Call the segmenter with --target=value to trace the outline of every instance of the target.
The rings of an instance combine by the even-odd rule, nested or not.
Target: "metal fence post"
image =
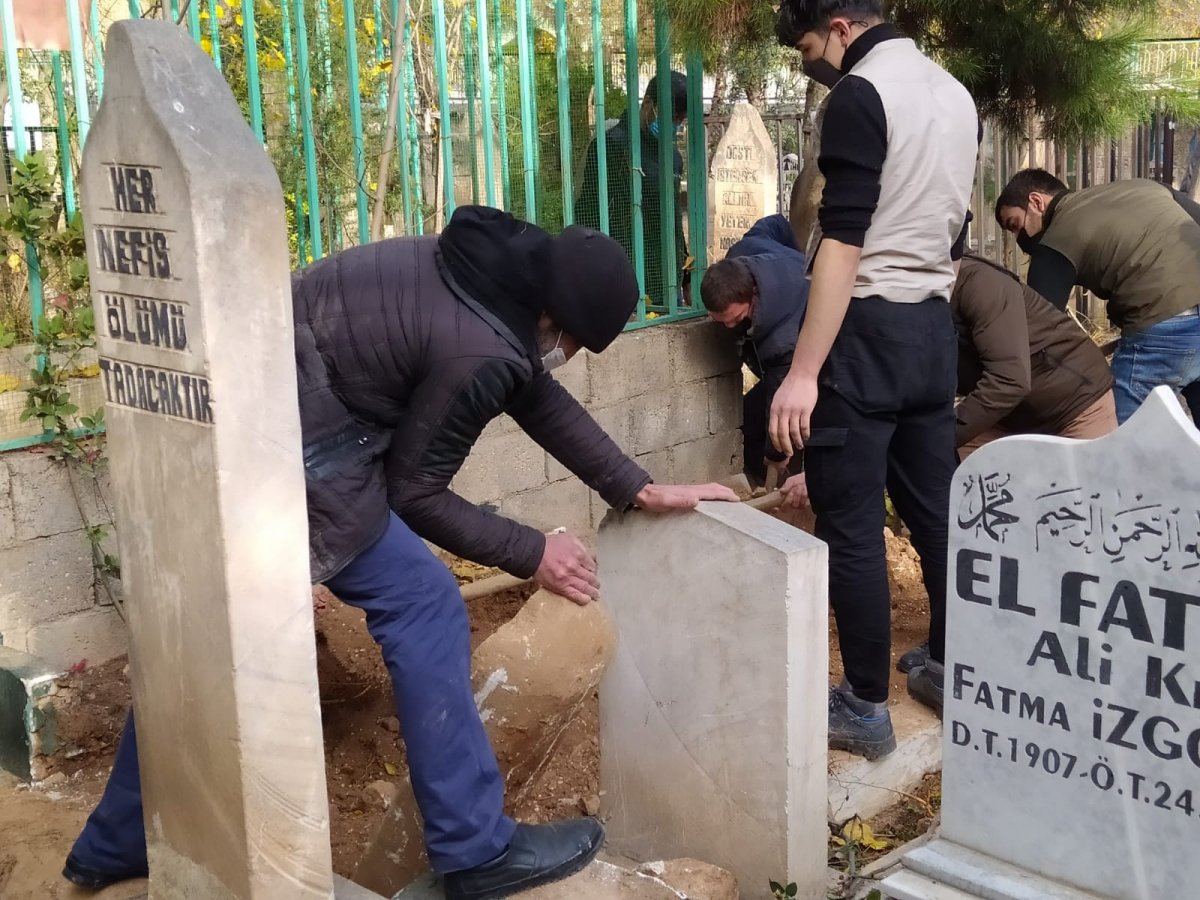
[[[559,137],[562,209],[562,223],[564,227],[572,225],[574,221],[572,161],[572,135],[570,111],[570,78],[568,62],[566,0],[556,0],[555,7],[557,97],[558,128]]]
[[[597,184],[599,221],[600,229],[605,234],[610,234],[607,156],[606,100],[607,81],[601,25],[602,21],[602,0],[592,0],[591,16],[593,51],[593,67],[595,124],[595,145],[597,164]]]
[[[357,39],[357,18],[354,0],[344,0],[343,10],[344,18],[343,26],[346,44],[347,71],[356,191],[356,200],[358,244],[367,244],[370,239],[370,234],[366,178],[365,145],[363,131]]]
[[[661,255],[660,264],[663,298],[650,298],[666,306],[671,316],[677,315],[679,270],[676,255],[675,217],[676,213],[674,115],[669,23],[664,3],[659,0],[655,4],[655,47],[656,51],[658,146],[659,180],[659,223]]]
[[[441,149],[443,190],[445,209],[444,215],[447,222],[455,209],[455,194],[452,137],[452,116],[449,99],[448,66],[446,39],[445,5],[443,0],[434,0],[433,9],[435,68],[438,85],[439,107],[439,132]]]
[[[639,299],[636,318],[638,322],[646,322],[646,290],[642,204],[642,171],[640,121],[639,113],[640,87],[638,65],[637,0],[624,0],[625,59],[627,98],[626,110],[630,165],[630,207],[633,262],[639,287]]]

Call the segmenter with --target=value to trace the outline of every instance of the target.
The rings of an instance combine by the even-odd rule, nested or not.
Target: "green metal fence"
[[[461,203],[501,206],[554,232],[578,221],[621,239],[635,265],[643,295],[630,329],[701,315],[698,288],[706,241],[706,159],[700,60],[674,53],[662,0],[507,0],[93,0],[82,18],[78,4],[64,0],[69,37],[61,51],[18,49],[11,0],[0,0],[0,27],[11,118],[0,145],[12,212],[30,189],[30,173],[44,172],[53,189],[38,208],[66,235],[76,209],[78,163],[91,119],[104,90],[103,40],[112,20],[145,15],[170,19],[188,32],[221,70],[280,173],[286,196],[293,261],[296,267],[345,247],[387,237],[436,232]],[[30,369],[45,363],[30,355],[29,342],[68,304],[87,305],[86,293],[72,292],[33,239],[15,226],[3,229],[8,265],[0,265],[0,450],[37,443],[45,437],[34,423],[19,421]],[[73,363],[72,392],[83,416],[99,405],[92,352]],[[671,71],[687,79],[687,112],[680,128],[672,117]]]

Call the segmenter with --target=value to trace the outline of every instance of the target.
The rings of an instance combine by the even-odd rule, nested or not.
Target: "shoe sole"
[[[935,712],[938,718],[942,719],[944,711],[944,699],[940,701],[933,695],[914,690],[910,684],[907,689],[908,696]]]
[[[61,874],[63,878],[78,887],[89,890],[98,891],[125,881],[148,877],[148,872],[141,871],[113,876],[87,874],[73,870],[69,867],[64,867]]]
[[[542,875],[502,889],[480,893],[446,893],[447,900],[499,900],[547,885],[559,882],[579,873],[591,863],[601,851],[604,843],[603,837],[597,844],[581,855],[565,862],[557,868]]]
[[[902,659],[898,661],[895,668],[899,672],[903,674],[907,674],[916,668],[924,666],[926,657],[921,662],[915,663],[905,663]]]
[[[829,749],[841,750],[864,758],[869,761],[874,761],[893,753],[897,748],[897,743],[894,733],[886,741],[870,742],[853,739],[844,739],[831,738],[829,742]]]

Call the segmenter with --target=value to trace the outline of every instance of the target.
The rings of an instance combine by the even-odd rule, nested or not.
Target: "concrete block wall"
[[[623,335],[603,355],[580,354],[555,374],[626,452],[634,456],[658,482],[712,481],[741,471],[740,367],[730,334],[709,322],[690,322],[644,329]],[[126,628],[95,573],[84,527],[64,465],[36,450],[0,453],[0,645],[38,656],[63,669],[86,659],[92,666],[126,652]],[[591,536],[608,509],[600,499],[504,416],[490,424],[452,485],[465,498],[543,530],[561,526]],[[96,500],[89,479],[79,478],[88,522],[107,522],[106,508]]]
[[[126,652],[125,626],[98,579],[93,564],[91,547],[66,465],[37,450],[0,453],[0,645],[42,658],[63,669],[86,659],[91,666]],[[74,478],[89,524],[109,523],[107,507],[100,497],[105,488],[84,475]]]
[[[581,353],[554,374],[616,442],[660,483],[714,481],[741,471],[741,369],[732,337],[726,330],[705,320],[653,327],[623,334],[604,354]],[[607,510],[606,504],[520,430],[513,420],[504,415],[490,424],[451,486],[464,497],[543,530],[562,526],[587,536],[594,532]]]

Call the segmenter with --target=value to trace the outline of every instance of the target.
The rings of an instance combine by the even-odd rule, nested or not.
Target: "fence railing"
[[[704,79],[699,58],[675,53],[662,0],[432,0],[96,0],[85,7],[63,0],[67,24],[57,45],[36,49],[18,48],[11,0],[0,0],[0,30],[5,80],[0,96],[5,113],[0,150],[8,214],[0,210],[0,236],[7,244],[0,268],[0,450],[43,440],[37,421],[20,421],[30,369],[44,365],[28,349],[49,316],[89,300],[68,278],[83,245],[71,237],[80,152],[104,89],[103,41],[113,19],[146,14],[169,18],[188,31],[223,74],[278,169],[287,200],[289,237],[296,267],[357,242],[438,230],[460,203],[499,205],[552,231],[580,222],[610,233],[627,248],[643,292],[630,329],[701,315],[699,276],[707,265],[707,161],[728,119],[704,111]],[[1079,170],[1075,182],[1091,184],[1106,177],[1170,177],[1169,120],[1162,114],[1126,141],[1073,147],[1021,145],[990,132],[981,155],[973,240],[977,250],[1016,266],[1016,248],[993,224],[989,208],[1005,178],[1028,158],[1044,159],[1054,171]],[[778,146],[779,210],[786,211],[804,140],[803,109],[781,106],[762,115]],[[1200,59],[1200,40],[1148,46],[1140,62],[1147,81],[1176,70],[1179,58]],[[28,213],[30,206],[67,236],[55,245],[79,253],[54,268],[41,258]],[[70,386],[82,416],[99,405],[94,354],[85,353],[72,365]],[[672,71],[683,73],[687,113],[676,130]]]
[[[104,93],[103,44],[108,27],[118,17],[152,15],[175,20],[213,58],[279,171],[285,194],[292,254],[297,267],[345,247],[371,240],[437,231],[461,203],[482,203],[502,207],[553,232],[576,222],[598,228],[621,240],[634,264],[643,293],[630,329],[700,316],[699,279],[687,275],[704,269],[707,223],[702,71],[699,57],[674,53],[666,14],[659,0],[417,0],[155,0],[98,0],[80,17],[78,3],[65,1],[68,23],[59,47],[18,48],[11,0],[0,0],[0,38],[3,42],[7,118],[0,149],[10,210],[24,198],[30,164],[49,170],[53,189],[43,212],[64,230],[77,208],[77,168],[92,116]],[[20,421],[32,366],[30,344],[62,303],[87,304],[86,291],[73,293],[39,256],[38,242],[5,230],[7,266],[0,266],[0,450],[43,440],[36,420]],[[73,369],[72,394],[83,415],[100,405],[93,378],[94,353],[85,353]],[[671,72],[679,72],[686,86],[687,114],[676,129]]]

